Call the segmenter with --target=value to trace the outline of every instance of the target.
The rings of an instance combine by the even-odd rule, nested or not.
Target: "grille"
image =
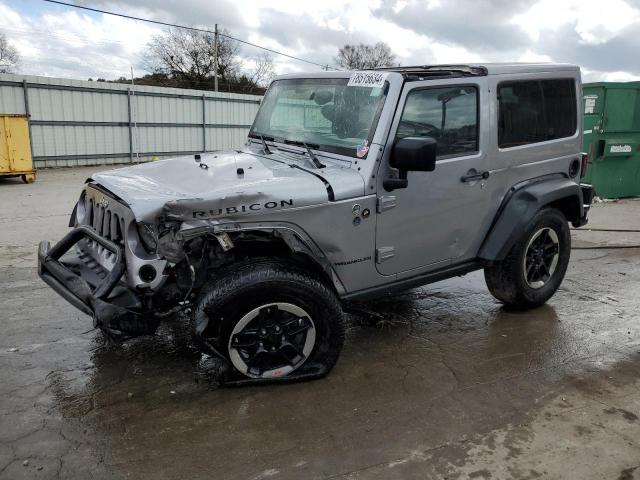
[[[135,214],[128,205],[100,185],[90,183],[86,185],[76,209],[76,217],[74,223],[89,226],[100,236],[120,246],[123,254],[126,268],[123,279],[133,288],[143,284],[147,287],[156,288],[167,278],[163,275],[158,275],[152,282],[148,282],[141,278],[139,272],[144,265],[150,264],[159,272],[163,272],[167,262],[156,255],[150,255],[140,241]],[[88,237],[84,237],[75,246],[79,257],[95,274],[97,278],[102,278],[114,268],[116,255]]]
[[[106,196],[96,203],[95,198],[90,198],[87,210],[88,217],[85,221],[86,225],[91,225],[99,235],[118,244],[122,245],[124,242],[125,220],[123,217],[109,207],[104,205]],[[110,201],[115,202],[115,200]]]
[[[101,188],[93,185],[88,185],[83,194],[83,208],[79,210],[77,218],[78,222],[84,225],[90,226],[102,237],[126,249],[127,233],[131,225],[135,220],[133,213],[128,206],[122,203]],[[78,250],[86,264],[91,267],[90,259],[106,270],[112,270],[116,258],[114,253],[89,238],[84,238],[78,245]]]

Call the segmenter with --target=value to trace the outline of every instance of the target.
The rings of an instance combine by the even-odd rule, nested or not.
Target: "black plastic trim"
[[[405,76],[407,81],[430,79],[449,78],[487,76],[488,72],[487,68],[483,66],[461,65],[424,65],[420,66],[384,67],[373,69],[399,73]]]
[[[544,206],[563,199],[575,197],[579,213],[576,218],[569,218],[570,221],[575,221],[584,216],[582,193],[580,186],[563,174],[553,174],[532,179],[512,187],[505,196],[499,208],[492,225],[479,251],[478,256],[481,260],[492,261],[504,259],[511,248],[518,240],[521,233],[536,213]]]
[[[471,272],[485,267],[487,263],[477,260],[473,260],[452,265],[436,270],[419,274],[408,278],[404,278],[390,283],[353,292],[341,296],[341,300],[346,301],[379,298],[379,296],[420,286],[436,282],[457,276],[461,276]]]
[[[88,315],[93,315],[93,311],[91,307],[88,303],[88,298],[80,298],[75,294],[47,270],[42,266],[50,248],[50,244],[46,241],[42,241],[39,245],[38,253],[39,263],[39,277],[68,302],[76,308]]]
[[[122,249],[114,243],[100,236],[91,228],[87,226],[78,226],[72,230],[52,248],[47,240],[40,242],[38,252],[38,275],[59,294],[77,308],[90,315],[95,311],[94,304],[96,299],[105,300],[124,274],[124,262]],[[85,237],[89,238],[98,243],[115,255],[114,267],[107,275],[101,284],[92,292],[89,284],[65,266],[59,260],[72,246]],[[72,280],[76,282],[75,288],[72,287]]]

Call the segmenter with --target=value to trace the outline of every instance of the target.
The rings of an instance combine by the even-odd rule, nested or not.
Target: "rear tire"
[[[510,307],[520,309],[534,308],[543,305],[556,291],[564,278],[570,258],[571,240],[568,223],[562,212],[553,208],[545,208],[537,213],[531,221],[518,241],[503,260],[484,270],[487,287],[494,297]]]
[[[271,259],[253,259],[246,263],[232,266],[217,275],[199,297],[194,314],[194,335],[199,344],[224,356],[237,374],[244,378],[261,379],[273,379],[301,375],[322,376],[329,372],[336,363],[344,341],[344,320],[340,303],[335,293],[321,280],[283,261]]]

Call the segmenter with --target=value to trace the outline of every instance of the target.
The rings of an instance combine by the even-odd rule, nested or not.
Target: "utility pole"
[[[131,129],[131,117],[133,117],[133,131],[135,135],[136,142],[135,143],[135,149],[136,163],[140,163],[139,150],[139,133],[137,129],[137,115],[135,101],[135,95],[134,72],[132,64],[131,66],[131,81],[130,98],[131,102],[130,107],[132,107],[130,113],[129,124]]]
[[[216,23],[214,32],[214,88],[215,92],[218,92],[218,35],[218,24]]]

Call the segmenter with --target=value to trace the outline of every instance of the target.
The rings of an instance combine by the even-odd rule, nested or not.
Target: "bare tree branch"
[[[255,64],[254,68],[248,73],[248,78],[249,82],[254,84],[257,86],[265,87],[270,83],[274,75],[274,67],[273,60],[270,54],[265,52],[252,59]]]
[[[154,74],[162,73],[172,78],[180,79],[189,85],[195,87],[213,78],[215,66],[215,42],[214,35],[209,33],[179,29],[168,29],[165,33],[154,37],[148,45],[144,65],[146,70]],[[239,49],[239,45],[228,37],[218,35],[218,75],[221,80],[228,81],[236,75],[239,69],[239,62],[237,56]],[[221,33],[228,34],[227,30],[222,30]]]
[[[17,49],[8,43],[5,35],[0,33],[0,73],[13,73],[16,67],[19,62],[19,55]]]
[[[396,63],[396,58],[388,45],[383,42],[379,42],[374,45],[367,45],[363,44],[355,45],[346,45],[342,48],[340,48],[338,54],[334,60],[338,67],[353,70],[359,70],[394,66]]]

